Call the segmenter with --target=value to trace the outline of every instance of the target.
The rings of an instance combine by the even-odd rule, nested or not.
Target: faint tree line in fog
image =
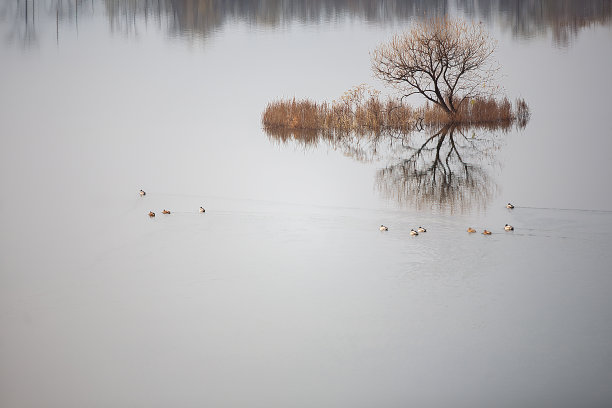
[[[287,25],[295,21],[309,24],[337,20],[347,17],[361,19],[373,24],[405,23],[415,17],[445,15],[455,8],[470,18],[488,21],[498,20],[516,36],[531,38],[552,32],[555,43],[566,46],[582,27],[594,24],[609,25],[612,19],[612,8],[609,0],[439,0],[388,0],[379,2],[366,0],[317,0],[307,1],[285,0],[165,0],[106,0],[109,19],[126,22],[134,21],[134,14],[166,18],[170,21],[169,28],[174,34],[197,35],[207,36],[211,32],[221,27],[228,21],[243,21],[253,24],[273,27]]]
[[[8,0],[0,2],[0,21],[2,25],[2,34],[6,40],[26,44],[36,42],[36,26],[56,23],[58,32],[60,24],[76,25],[79,17],[96,13],[105,13],[112,31],[127,34],[134,34],[150,24],[165,30],[170,34],[188,37],[206,38],[229,22],[239,21],[254,25],[273,27],[289,25],[294,22],[313,24],[352,18],[380,25],[403,24],[415,17],[443,16],[455,9],[469,18],[500,22],[501,26],[519,37],[529,38],[551,34],[556,45],[567,46],[581,29],[595,24],[608,26],[612,20],[612,6],[609,0],[409,0],[387,0],[378,2],[366,0],[315,0],[307,1],[285,0]]]
[[[99,4],[97,0],[8,0],[0,2],[0,34],[6,42],[19,44],[24,47],[30,47],[38,44],[42,31],[47,35],[53,34],[56,40],[60,38],[60,27],[68,25],[73,26],[78,32],[78,25],[79,17],[91,17],[95,11],[95,5]]]
[[[456,0],[457,7],[469,16],[487,21],[498,20],[503,28],[511,31],[514,37],[529,38],[544,36],[551,32],[554,43],[560,46],[568,46],[581,29],[594,25],[609,25],[612,21],[612,2],[608,0]]]

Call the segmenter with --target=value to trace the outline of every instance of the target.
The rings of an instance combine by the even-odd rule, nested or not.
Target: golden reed
[[[409,132],[427,127],[432,127],[449,124],[489,128],[506,128],[514,124],[524,128],[530,116],[529,107],[523,99],[517,99],[514,105],[506,98],[498,100],[493,98],[465,100],[454,115],[450,115],[435,105],[427,104],[421,107],[415,108],[390,98],[382,102],[377,95],[371,94],[365,97],[357,91],[356,95],[343,96],[339,101],[318,103],[305,99],[282,99],[269,103],[262,115],[262,123],[267,132],[299,131],[303,133],[380,133],[384,131]]]

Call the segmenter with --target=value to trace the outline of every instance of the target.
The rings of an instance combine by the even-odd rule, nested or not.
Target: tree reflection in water
[[[429,208],[445,212],[465,212],[471,210],[484,209],[498,191],[497,185],[491,175],[491,170],[498,165],[496,153],[504,142],[499,133],[505,133],[512,127],[509,123],[494,126],[471,128],[450,124],[436,130],[425,130],[420,132],[402,133],[385,132],[377,134],[368,133],[356,134],[321,133],[316,131],[289,131],[265,129],[271,141],[283,144],[295,143],[305,150],[314,149],[323,144],[343,152],[347,156],[362,162],[381,162],[390,163],[376,172],[376,186],[381,195],[396,202],[401,206],[423,209]]]
[[[462,212],[472,209],[484,209],[497,192],[497,186],[491,176],[486,161],[490,164],[495,163],[494,153],[499,145],[499,141],[493,134],[477,137],[473,129],[471,136],[467,136],[469,130],[453,125],[448,125],[437,131],[425,136],[422,142],[413,142],[404,146],[408,157],[377,172],[377,187],[383,196],[393,199],[399,203],[420,209],[428,207],[453,212],[458,211]]]

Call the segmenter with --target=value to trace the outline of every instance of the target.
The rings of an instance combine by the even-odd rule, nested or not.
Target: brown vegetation
[[[525,100],[517,100],[514,107],[507,98],[495,98],[499,88],[495,84],[498,68],[491,58],[495,49],[495,43],[490,37],[482,24],[467,23],[460,19],[444,17],[436,17],[416,22],[411,30],[401,35],[394,36],[390,42],[379,46],[372,54],[372,66],[375,76],[402,92],[398,97],[381,100],[379,92],[360,85],[346,92],[338,101],[318,103],[308,100],[279,100],[268,104],[261,119],[268,133],[290,132],[355,133],[409,132],[429,126],[441,127],[447,124],[495,128],[501,127],[508,128],[514,123],[521,127],[525,126],[529,118],[529,110]],[[403,101],[412,95],[419,95],[425,98],[426,105],[415,109]]]
[[[450,115],[437,105],[429,104],[416,108],[406,105],[395,99],[381,100],[375,92],[366,93],[363,87],[358,87],[346,93],[339,101],[317,103],[306,99],[300,100],[293,99],[276,101],[269,103],[262,115],[262,122],[267,133],[300,132],[305,134],[354,133],[362,135],[368,133],[379,134],[385,132],[410,132],[428,127],[436,127],[447,124],[467,125],[490,128],[507,128],[514,124],[524,128],[529,118],[529,107],[523,99],[518,99],[514,105],[506,98],[499,100],[492,98],[472,98],[468,103],[462,104],[454,115]]]

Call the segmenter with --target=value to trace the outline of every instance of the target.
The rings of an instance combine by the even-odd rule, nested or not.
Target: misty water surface
[[[603,407],[612,404],[612,259],[611,126],[610,121],[612,13],[609,1],[405,1],[365,2],[333,1],[104,1],[18,0],[0,4],[0,356],[0,407],[203,407],[493,407]],[[410,152],[428,133],[415,134],[408,145],[390,139],[310,142],[267,134],[261,127],[261,113],[268,102],[282,96],[331,101],[361,82],[383,89],[370,75],[369,51],[423,15],[457,15],[483,22],[497,40],[505,94],[527,100],[533,115],[526,128],[495,132],[478,130],[452,134],[469,171],[453,158],[451,190],[418,188],[431,181],[432,151],[409,163]],[[490,237],[464,232],[468,226],[494,231]],[[408,232],[422,224],[429,231],[412,238]],[[515,226],[515,232],[502,231],[506,222]]]

